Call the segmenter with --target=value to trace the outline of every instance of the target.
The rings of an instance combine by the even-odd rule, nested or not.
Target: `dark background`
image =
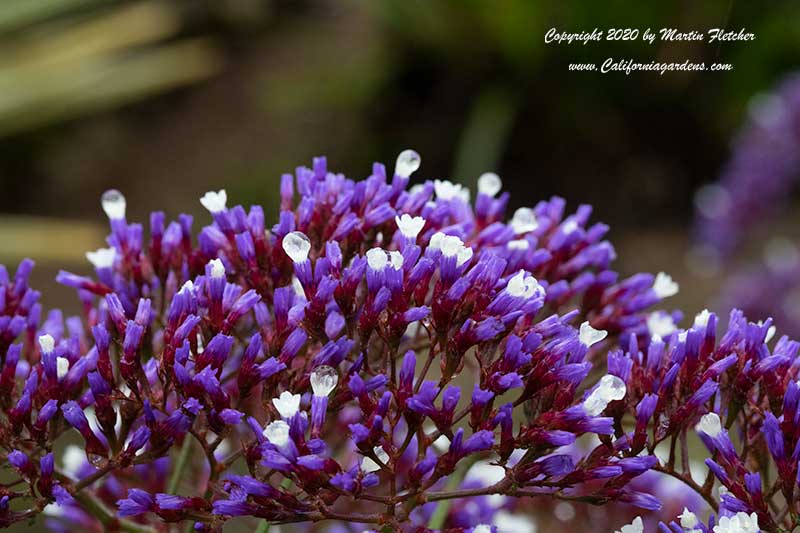
[[[134,2],[103,0],[3,0],[0,9],[0,260],[12,264],[27,255],[39,260],[38,287],[46,290],[45,304],[74,305],[72,290],[55,288],[51,280],[58,266],[88,272],[83,251],[101,246],[105,221],[97,201],[105,188],[119,188],[127,196],[130,218],[145,221],[150,210],[164,209],[171,218],[183,210],[198,215],[197,228],[208,220],[197,199],[208,189],[227,188],[230,203],[262,203],[275,214],[277,178],[318,155],[328,155],[329,168],[363,179],[376,159],[391,166],[400,150],[410,147],[422,153],[421,178],[446,178],[473,185],[480,172],[496,170],[512,193],[512,208],[557,194],[566,198],[571,209],[584,202],[595,205],[595,219],[610,223],[623,274],[643,269],[670,271],[685,289],[674,303],[695,311],[705,306],[718,283],[685,263],[696,187],[716,179],[729,154],[729,144],[746,118],[750,99],[771,87],[800,63],[800,3],[793,1],[561,2],[507,1],[316,1],[210,0]],[[754,32],[756,41],[736,43],[678,42],[617,42],[544,44],[543,34],[551,27],[570,32],[615,28],[705,30],[716,27]],[[666,61],[730,62],[733,72],[611,73],[568,72],[569,62],[601,62],[608,57]]]

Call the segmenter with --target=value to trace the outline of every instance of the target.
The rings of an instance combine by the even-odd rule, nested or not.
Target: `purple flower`
[[[218,500],[213,502],[212,506],[214,514],[218,515],[233,516],[239,516],[252,515],[256,513],[258,508],[255,506],[244,501],[232,500]]]
[[[750,418],[746,434],[765,441],[781,479],[797,480],[798,393],[794,374],[800,345],[783,339],[771,351],[765,343],[770,324],[751,324],[735,313],[726,334],[717,341],[713,314],[682,332],[679,314],[649,310],[678,289],[669,276],[641,274],[623,280],[610,268],[615,255],[603,224],[592,224],[588,205],[567,213],[564,200],[555,198],[506,214],[508,196],[496,174],[482,175],[475,204],[462,185],[436,180],[406,189],[421,160],[414,151],[404,151],[392,171],[379,164],[359,183],[329,170],[324,157],[280,180],[280,212],[272,225],[260,206],[229,205],[226,190],[210,191],[199,200],[210,213],[205,226],[194,232],[188,215],[169,221],[162,212],[150,216],[150,231],[126,218],[126,200],[117,190],[105,193],[101,203],[110,220],[109,248],[89,254],[95,273],[85,278],[62,272],[58,280],[78,289],[81,318],[42,308],[28,282],[31,264],[24,262],[13,279],[0,267],[0,410],[12,431],[0,432],[11,463],[23,474],[18,491],[68,506],[63,517],[71,528],[96,529],[98,524],[68,495],[78,489],[94,500],[118,501],[118,514],[151,529],[190,519],[198,532],[221,528],[231,516],[246,516],[276,523],[327,519],[426,528],[437,502],[455,499],[442,527],[487,532],[500,505],[511,508],[514,495],[574,497],[594,502],[631,502],[650,509],[657,506],[636,482],[657,465],[653,450],[664,442],[680,442],[706,412],[738,418],[731,405]],[[764,528],[774,529],[761,480],[738,453],[726,430],[700,435],[714,453],[713,471],[729,489],[720,509],[757,509]],[[495,492],[466,499],[445,480],[460,469],[487,461],[501,474],[489,484]],[[70,427],[81,433],[86,444],[57,461],[76,482],[60,485],[51,451]],[[177,474],[209,499],[164,493],[164,481]],[[1,501],[0,525],[24,515]],[[599,435],[599,444],[578,437],[587,432]],[[473,503],[487,512],[466,513]]]
[[[155,501],[152,495],[145,491],[138,489],[130,489],[128,492],[128,498],[117,501],[118,511],[118,515],[121,517],[136,516],[151,511],[155,508]]]
[[[28,475],[33,471],[33,467],[27,455],[18,450],[14,450],[8,454],[7,459],[10,464],[24,475]]]

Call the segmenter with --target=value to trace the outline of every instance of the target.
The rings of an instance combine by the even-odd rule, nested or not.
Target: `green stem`
[[[517,97],[514,92],[504,85],[490,85],[483,89],[475,100],[466,123],[462,131],[456,154],[453,176],[459,182],[475,190],[480,173],[496,169],[503,152],[517,113]]]
[[[126,520],[120,519],[113,515],[111,510],[108,509],[101,501],[96,499],[86,492],[81,492],[73,495],[74,499],[81,504],[82,508],[101,522],[106,529],[114,528],[117,530],[132,533],[153,533],[153,529],[147,526]]]
[[[176,464],[171,474],[167,488],[167,493],[174,495],[184,471],[187,465],[191,450],[191,437],[187,434],[184,438]]]

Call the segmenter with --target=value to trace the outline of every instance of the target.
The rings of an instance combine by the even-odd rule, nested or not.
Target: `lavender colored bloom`
[[[213,511],[215,515],[236,516],[252,515],[257,512],[258,508],[254,505],[248,503],[244,501],[234,500],[216,500],[213,504]]]
[[[439,501],[456,500],[441,527],[488,533],[521,495],[534,502],[578,498],[594,503],[630,503],[654,510],[658,502],[634,481],[666,466],[653,456],[663,442],[685,437],[707,412],[734,417],[729,404],[749,414],[747,434],[764,440],[781,478],[796,480],[798,394],[793,375],[800,344],[785,339],[770,350],[765,343],[770,323],[759,326],[734,313],[727,333],[717,340],[713,314],[680,331],[680,313],[656,313],[649,309],[677,292],[677,283],[664,273],[620,279],[610,266],[615,257],[603,224],[592,224],[588,205],[570,213],[558,197],[506,214],[508,198],[497,175],[482,176],[474,208],[465,187],[437,179],[406,189],[421,160],[408,150],[399,157],[393,173],[377,163],[368,178],[357,182],[329,170],[323,157],[281,179],[279,216],[268,225],[263,208],[232,205],[225,190],[207,192],[200,201],[210,214],[205,227],[193,232],[191,216],[182,215],[172,222],[161,212],[150,217],[150,232],[125,218],[127,203],[119,191],[106,192],[101,203],[111,222],[108,247],[89,254],[96,274],[84,278],[64,273],[58,279],[79,289],[81,318],[43,309],[28,282],[31,264],[24,262],[13,278],[0,268],[0,410],[15,432],[0,432],[11,463],[23,474],[22,490],[65,506],[64,520],[89,531],[99,527],[76,490],[114,509],[123,529],[190,521],[198,532],[220,529],[231,516],[244,516],[279,523],[333,519],[405,529],[426,527]],[[753,509],[766,529],[776,525],[763,501],[769,494],[724,431],[700,435],[715,453],[712,471],[729,490],[720,503],[724,510]],[[500,474],[492,482],[452,490],[446,479],[472,463],[487,463]],[[56,458],[46,453],[69,427],[81,433],[85,444]],[[164,483],[181,473],[180,496]],[[10,523],[17,519],[5,501],[0,518]],[[73,481],[60,485],[55,461]],[[472,487],[492,492],[463,497]],[[689,479],[676,470],[672,479]]]
[[[118,515],[122,517],[135,516],[148,512],[154,509],[155,503],[153,496],[145,491],[138,489],[130,489],[128,492],[128,498],[117,501],[118,511]]]
[[[8,462],[18,470],[23,473],[30,470],[32,467],[30,460],[24,453],[18,450],[14,450],[8,454],[7,458]]]
[[[244,415],[242,412],[233,409],[227,408],[220,411],[220,418],[227,424],[234,425],[240,423],[240,422]]]
[[[182,510],[191,506],[191,501],[187,498],[175,495],[159,493],[155,497],[156,506],[161,510]]]
[[[66,506],[75,504],[75,500],[69,492],[65,488],[58,484],[55,484],[52,488],[52,494],[57,504],[61,506]]]

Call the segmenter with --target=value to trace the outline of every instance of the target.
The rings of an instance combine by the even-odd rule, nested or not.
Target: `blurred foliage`
[[[113,107],[210,76],[221,68],[221,60],[211,43],[201,39],[174,39],[181,28],[181,9],[165,2],[115,2],[108,0],[4,0],[0,7],[0,137],[81,115]]]
[[[753,94],[769,86],[780,72],[797,66],[800,61],[800,3],[791,1],[762,4],[724,0],[701,2],[602,2],[580,1],[550,3],[515,0],[496,2],[451,0],[437,2],[395,0],[368,4],[404,47],[423,51],[428,61],[440,63],[442,69],[458,70],[457,77],[487,80],[515,88],[516,98],[528,100],[518,107],[538,106],[540,120],[547,123],[549,133],[567,141],[584,136],[574,126],[591,128],[591,122],[606,123],[606,129],[625,128],[625,113],[651,113],[650,105],[671,106],[682,113],[687,104],[692,106],[691,115],[696,127],[704,129],[698,133],[724,146]],[[756,34],[756,41],[744,43],[671,42],[649,45],[642,42],[608,42],[566,45],[544,44],[543,34],[550,28],[571,32],[594,29],[675,27],[682,31],[720,27],[735,30],[746,28]],[[668,61],[728,61],[734,64],[734,71],[721,77],[703,73],[677,73],[662,77],[646,74],[629,76],[568,73],[568,62],[585,61],[601,62],[608,57]],[[485,143],[486,154],[481,154],[479,144],[471,142],[468,149],[458,150],[460,176],[472,176],[497,163],[497,150],[492,141]],[[486,120],[485,138],[491,139],[496,124]],[[473,100],[476,107],[483,105],[480,96]],[[476,131],[469,138],[481,135]]]
[[[727,0],[700,2],[543,2],[527,0],[309,0],[294,2],[275,0],[3,0],[0,11],[0,212],[103,221],[95,202],[104,188],[119,187],[128,195],[131,218],[144,219],[152,209],[199,214],[198,197],[208,189],[226,187],[232,202],[261,203],[274,210],[278,176],[322,153],[329,156],[330,168],[358,177],[366,176],[374,159],[390,164],[401,149],[412,146],[424,156],[421,175],[473,184],[482,171],[498,171],[512,192],[512,208],[554,194],[596,205],[596,216],[622,231],[685,226],[690,219],[692,194],[699,184],[713,180],[728,155],[728,144],[753,96],[800,63],[800,4],[794,0],[771,0],[767,5]],[[757,35],[753,43],[617,42],[566,45],[544,44],[543,34],[551,27],[570,32],[614,27],[749,30]],[[606,57],[734,63],[730,73],[607,74],[568,72],[569,62],[603,61]],[[72,256],[82,262],[82,248]]]
[[[32,249],[37,251],[37,260],[54,262],[75,260],[76,250],[91,250],[104,239],[105,231],[96,225],[83,222],[41,217],[0,217],[0,260],[3,264],[14,265],[22,257],[26,256]]]

